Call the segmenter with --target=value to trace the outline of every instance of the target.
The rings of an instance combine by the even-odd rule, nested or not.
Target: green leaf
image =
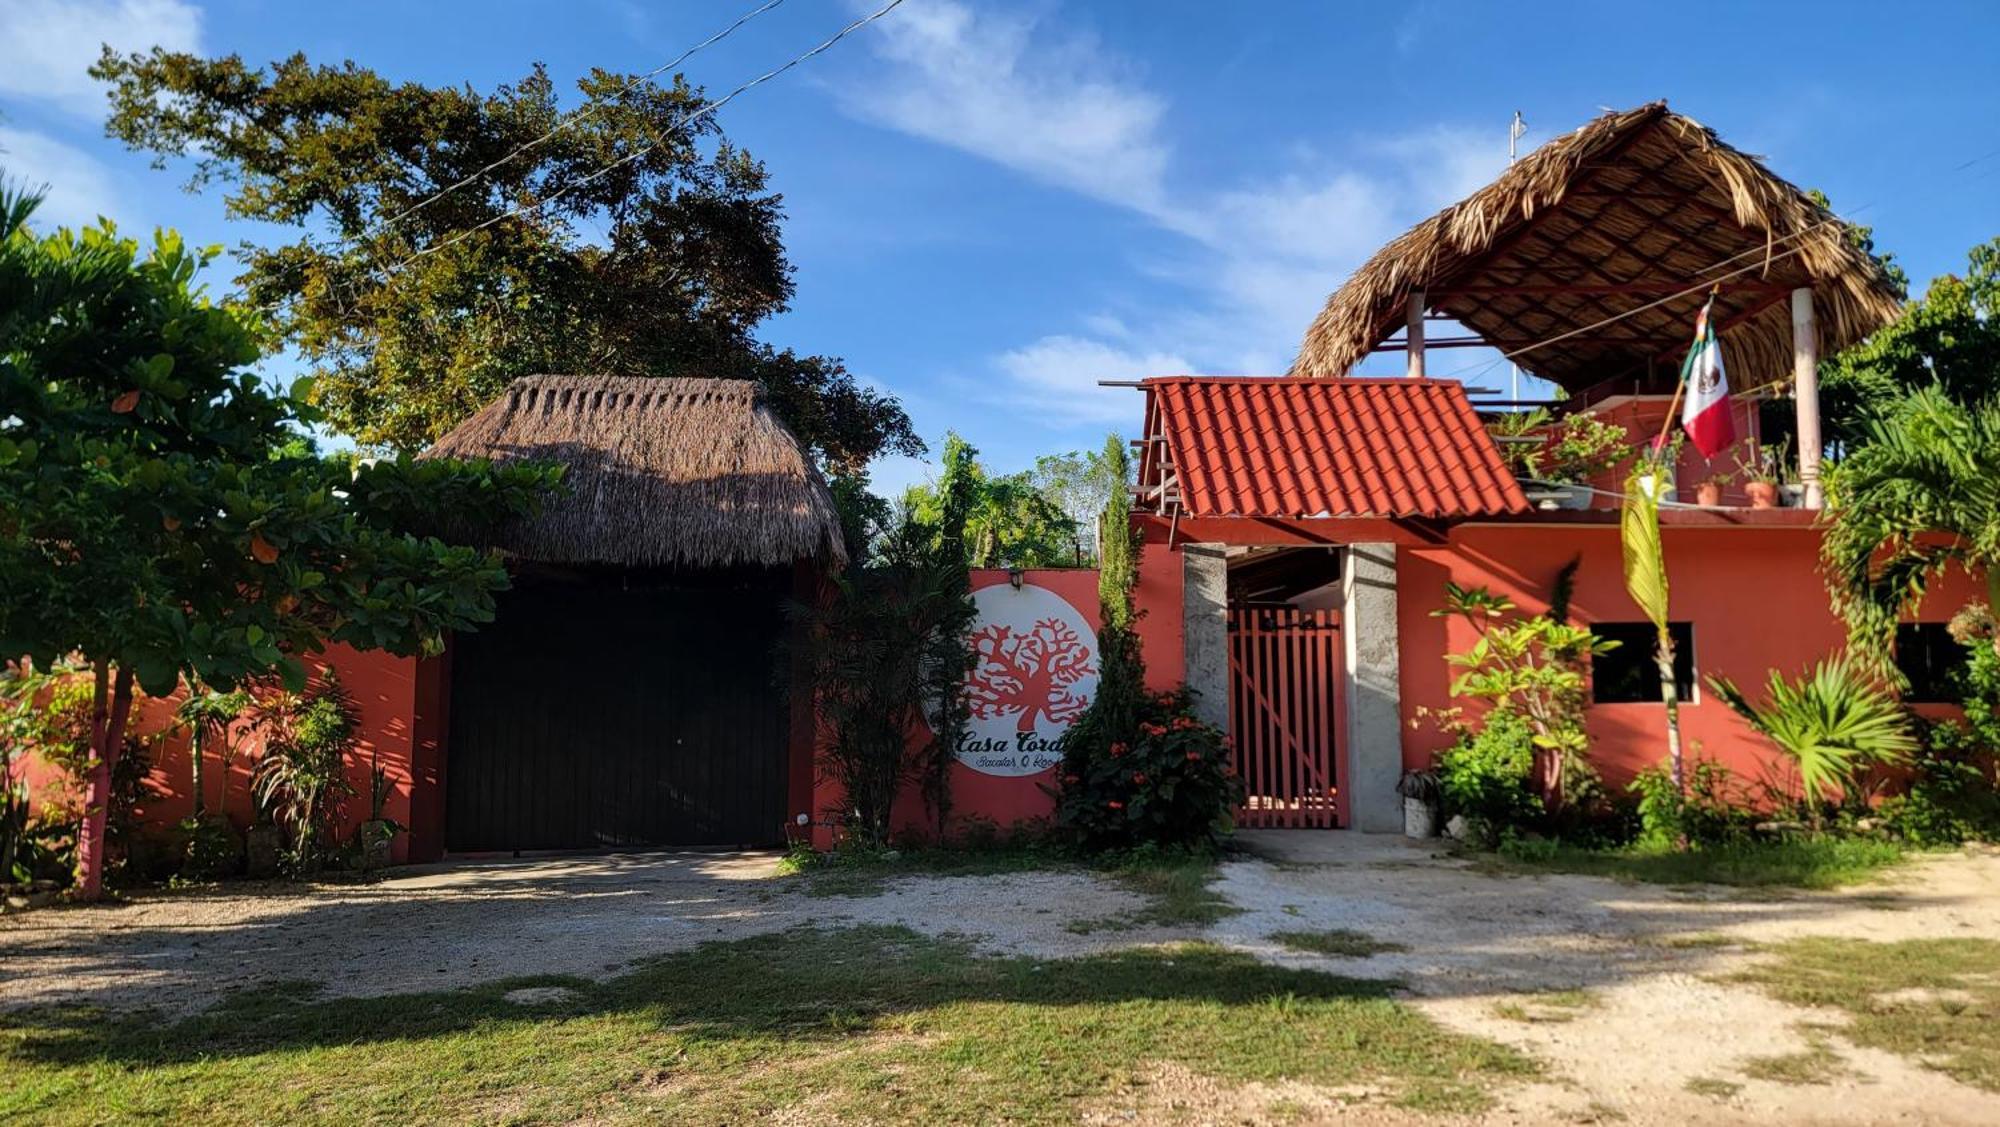
[[[1658,501],[1639,483],[1640,473],[1636,471],[1627,477],[1620,523],[1625,584],[1628,592],[1641,611],[1663,633],[1667,630],[1669,592],[1658,513]]]
[[[166,655],[148,652],[135,655],[131,661],[131,667],[141,689],[150,696],[167,696],[175,690],[179,681],[179,669],[176,663]]]

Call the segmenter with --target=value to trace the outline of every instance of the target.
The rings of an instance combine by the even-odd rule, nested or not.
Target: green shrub
[[[1660,766],[1642,771],[1628,787],[1638,797],[1636,845],[1648,849],[1670,848],[1682,844],[1719,844],[1742,839],[1754,818],[1747,804],[1741,782],[1725,767],[1711,759],[1698,759],[1689,764],[1685,794],[1677,790],[1668,771]]]
[[[1539,826],[1544,809],[1534,790],[1535,748],[1532,729],[1526,720],[1506,709],[1490,711],[1478,731],[1462,730],[1458,742],[1438,756],[1437,770],[1447,816],[1456,815],[1465,818],[1467,841],[1486,848],[1515,832]]]
[[[1906,793],[1885,799],[1877,811],[1891,834],[1918,846],[1956,845],[1968,841],[2000,841],[2000,788],[1995,782],[1996,756],[2000,756],[2000,657],[1991,644],[1991,617],[1983,608],[1971,608],[1953,621],[1954,636],[1967,645],[1967,660],[1954,677],[1964,713],[1959,717],[1923,723],[1923,741],[1913,760]]]
[[[211,881],[235,875],[241,870],[244,852],[243,836],[219,813],[183,819],[177,828],[183,845],[179,874],[184,879],[196,881]]]
[[[1912,763],[1913,771],[1906,793],[1884,799],[1876,812],[1892,835],[1919,846],[1957,845],[1969,841],[2000,841],[2000,790],[1996,790],[1990,759],[1982,752],[1954,745],[1952,735],[1938,736],[1935,732]]]
[[[1058,822],[1090,850],[1202,846],[1215,843],[1232,828],[1234,808],[1243,801],[1244,788],[1234,771],[1225,735],[1192,714],[1192,695],[1184,688],[1172,693],[1148,694],[1140,701],[1137,724],[1125,739],[1112,740],[1100,753],[1093,741],[1066,741],[1058,798]]]

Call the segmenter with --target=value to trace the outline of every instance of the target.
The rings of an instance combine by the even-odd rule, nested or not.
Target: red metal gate
[[[1342,716],[1342,651],[1339,613],[1330,610],[1308,611],[1281,607],[1230,610],[1229,617],[1230,727],[1237,769],[1247,787],[1247,800],[1237,813],[1237,824],[1247,828],[1331,828],[1344,821],[1345,797],[1336,780],[1336,738]]]

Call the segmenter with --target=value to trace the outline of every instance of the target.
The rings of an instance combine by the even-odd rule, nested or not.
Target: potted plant
[[[1645,460],[1635,476],[1637,486],[1647,497],[1660,502],[1671,502],[1675,500],[1677,474],[1680,452],[1684,442],[1682,435],[1676,431],[1664,444],[1656,439],[1648,448]]]
[[[1744,492],[1753,509],[1774,509],[1778,502],[1778,461],[1775,451],[1752,444],[1747,458],[1737,458],[1738,471],[1744,476]]]
[[[1736,474],[1730,471],[1720,470],[1712,470],[1696,487],[1696,499],[1698,504],[1704,507],[1721,507],[1723,490],[1735,480]]]
[[[1521,452],[1510,457],[1519,475],[1537,488],[1534,493],[1543,506],[1578,509],[1589,508],[1591,492],[1585,483],[1621,464],[1630,454],[1629,434],[1625,427],[1588,414],[1571,414],[1556,424],[1544,445]]]
[[[1442,796],[1442,788],[1438,776],[1430,770],[1407,771],[1397,784],[1397,791],[1403,797],[1405,836],[1414,839],[1426,839],[1436,835]]]

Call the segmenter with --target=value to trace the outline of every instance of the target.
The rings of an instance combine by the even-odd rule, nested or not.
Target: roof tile
[[[1314,517],[1337,516],[1457,518],[1528,511],[1529,505],[1458,383],[1444,380],[1168,377],[1146,380],[1174,464],[1180,468],[1182,506],[1192,516]]]

